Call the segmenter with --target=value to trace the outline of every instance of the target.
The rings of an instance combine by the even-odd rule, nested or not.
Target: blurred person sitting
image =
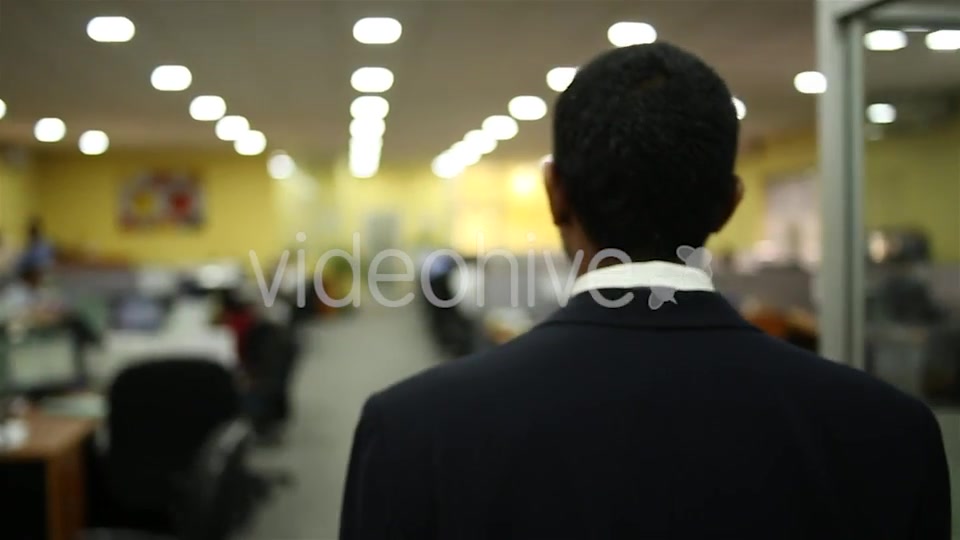
[[[949,478],[938,421],[925,404],[866,374],[771,338],[748,323],[716,292],[709,272],[680,253],[698,249],[731,218],[744,189],[734,172],[740,127],[729,89],[717,73],[697,57],[665,42],[612,49],[582,66],[553,109],[553,162],[543,166],[551,215],[578,273],[569,302],[547,321],[500,347],[431,369],[372,396],[364,406],[355,436],[342,508],[340,536],[343,540],[393,538],[674,538],[799,539],[916,538],[947,540],[950,536]]]
[[[29,260],[18,265],[16,280],[6,285],[0,294],[0,321],[9,322],[18,322],[32,326],[46,326],[59,322],[65,314],[65,306],[62,300],[55,290],[45,284],[45,272],[43,267]]]

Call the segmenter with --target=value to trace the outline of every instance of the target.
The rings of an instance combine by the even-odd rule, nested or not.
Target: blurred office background
[[[606,48],[666,39],[700,54],[727,79],[743,126],[738,171],[746,187],[745,200],[728,226],[709,243],[716,285],[747,318],[773,335],[816,351],[821,345],[821,311],[833,300],[820,284],[824,239],[838,233],[823,225],[825,179],[818,158],[817,101],[832,85],[817,67],[814,0],[350,2],[334,1],[21,2],[0,1],[0,248],[3,337],[0,352],[0,503],[15,516],[11,538],[131,537],[148,530],[188,538],[334,538],[352,431],[363,401],[373,392],[421,369],[509,340],[541,320],[566,299],[550,278],[568,271],[541,186],[540,163],[550,152],[550,108],[580,64]],[[863,90],[862,215],[862,361],[852,362],[932,404],[942,420],[951,466],[960,471],[960,324],[960,8],[949,2],[882,2],[860,22]],[[360,306],[325,306],[312,291],[315,262],[333,249],[359,255]],[[413,283],[382,284],[388,299],[416,292],[411,304],[391,309],[372,300],[364,277],[376,253],[400,248],[415,262]],[[336,299],[349,293],[355,270],[345,259],[331,259],[317,278]],[[463,304],[445,309],[425,302],[419,286],[421,273],[441,300],[469,291]],[[276,302],[264,302],[257,271],[269,290],[276,284]],[[405,271],[397,259],[387,259],[383,271]],[[517,303],[508,284],[518,274]],[[22,292],[44,297],[26,304]],[[516,254],[516,268],[501,253]]]

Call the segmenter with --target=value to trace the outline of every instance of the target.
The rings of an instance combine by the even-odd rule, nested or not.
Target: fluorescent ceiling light
[[[100,16],[92,18],[88,23],[87,28],[87,34],[92,40],[103,43],[118,43],[131,41],[135,34],[135,25],[130,19],[120,16]]]
[[[1,119],[6,115],[7,109],[6,103],[1,99],[0,100],[0,119]]]
[[[463,141],[477,152],[482,155],[488,154],[497,148],[497,139],[488,133],[482,130],[472,130],[465,135]]]
[[[359,92],[370,93],[379,93],[384,92],[390,89],[394,82],[394,78],[393,73],[389,69],[381,67],[362,67],[353,72],[351,79],[351,86]]]
[[[471,145],[463,141],[461,141],[454,144],[448,151],[448,153],[461,163],[465,167],[471,166],[479,162],[483,154]]]
[[[518,131],[518,124],[512,117],[504,115],[495,115],[489,117],[482,122],[482,129],[496,139],[501,141],[511,139],[517,135]]]
[[[351,137],[360,138],[377,138],[382,137],[385,132],[386,125],[382,118],[356,118],[351,121],[349,130]]]
[[[224,141],[236,141],[245,133],[249,131],[250,127],[249,121],[245,117],[236,115],[224,116],[218,120],[215,126],[215,133],[218,138]]]
[[[737,118],[740,120],[744,119],[747,113],[746,106],[743,101],[735,97],[732,97],[733,103],[736,110]]]
[[[389,102],[384,98],[380,96],[359,96],[351,103],[350,110],[352,118],[360,118],[367,119],[372,118],[379,119],[383,119],[389,114]]]
[[[268,160],[267,165],[268,174],[274,179],[280,180],[289,178],[295,172],[296,166],[294,161],[289,155],[281,151],[273,153]]]
[[[646,23],[638,22],[618,22],[609,27],[607,35],[610,43],[617,47],[623,47],[642,44],[647,44],[655,42],[657,38],[657,33],[653,26]]]
[[[378,139],[359,139],[355,138],[350,140],[349,157],[349,168],[352,175],[357,178],[369,178],[375,176],[379,169],[382,146],[382,140]]]
[[[239,155],[252,156],[259,155],[265,150],[267,143],[265,136],[262,132],[255,130],[248,130],[234,141],[234,149]]]
[[[896,108],[892,104],[884,103],[876,103],[868,106],[866,112],[867,117],[870,123],[877,124],[888,124],[892,123],[896,120],[897,114]]]
[[[190,70],[184,66],[180,65],[161,65],[154,69],[151,75],[151,83],[155,89],[162,91],[181,91],[187,89],[190,85],[192,81],[192,76]]]
[[[463,172],[464,168],[462,164],[457,159],[455,155],[445,152],[434,159],[431,165],[432,172],[437,176],[444,179],[450,179],[454,178]]]
[[[864,44],[867,49],[874,51],[893,51],[902,49],[906,47],[908,42],[907,34],[903,31],[899,30],[876,30],[864,34]]]
[[[83,133],[79,138],[78,145],[81,152],[86,155],[99,155],[105,153],[109,147],[109,138],[103,131],[95,130],[91,130]]]
[[[928,34],[925,39],[926,46],[931,50],[940,51],[955,51],[960,50],[960,30],[952,30],[939,30]]]
[[[200,121],[213,121],[221,119],[226,114],[226,103],[222,97],[214,95],[202,95],[194,98],[191,102],[189,109],[190,116],[194,119]]]
[[[794,85],[797,91],[804,94],[821,94],[825,92],[827,88],[827,79],[822,73],[815,71],[809,71],[797,74],[794,79]]]
[[[544,100],[536,96],[517,96],[510,101],[508,105],[508,110],[511,116],[519,120],[531,121],[543,118],[547,112],[547,105]]]
[[[42,118],[36,122],[34,129],[34,136],[40,142],[57,142],[63,139],[66,133],[66,128],[65,124],[61,119],[53,117]]]
[[[577,67],[555,67],[548,72],[546,76],[546,82],[549,88],[557,92],[563,92],[572,82],[577,72]]]
[[[402,26],[400,22],[395,19],[386,17],[369,17],[358,20],[353,27],[353,36],[358,42],[366,44],[391,44],[396,42],[401,37],[402,31]]]

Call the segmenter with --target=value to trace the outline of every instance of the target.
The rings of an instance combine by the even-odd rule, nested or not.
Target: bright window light
[[[518,131],[518,124],[512,117],[504,115],[495,115],[489,117],[482,122],[482,129],[496,139],[501,141],[511,139],[517,135]]]
[[[95,130],[91,130],[83,133],[80,137],[78,143],[81,153],[88,155],[100,155],[106,152],[109,147],[109,138],[103,131]]]
[[[387,17],[369,17],[358,20],[353,27],[353,36],[359,42],[365,44],[392,44],[400,39],[402,32],[402,26],[400,22],[395,19]]]
[[[239,155],[252,156],[259,155],[265,150],[267,143],[265,135],[261,132],[256,130],[248,130],[234,141],[234,149]]]
[[[940,30],[929,33],[925,39],[926,46],[931,50],[940,51],[955,51],[960,50],[960,30],[951,30]]]
[[[289,178],[295,172],[296,166],[294,160],[285,152],[279,151],[273,153],[267,161],[267,167],[268,173],[273,179],[280,180]]]
[[[351,103],[350,110],[352,118],[360,118],[367,119],[372,118],[379,119],[383,119],[389,114],[389,102],[384,98],[380,96],[359,96]]]
[[[6,115],[7,109],[6,103],[1,99],[0,100],[0,119],[1,119]]]
[[[489,154],[495,150],[497,146],[497,139],[488,133],[482,130],[472,130],[465,135],[463,141],[481,155]]]
[[[187,89],[190,85],[192,81],[192,76],[190,70],[184,66],[180,65],[161,65],[154,69],[151,75],[151,83],[155,89],[162,91],[181,91]]]
[[[642,44],[647,44],[655,42],[657,38],[657,33],[653,26],[649,24],[640,22],[618,22],[609,27],[607,35],[610,43],[617,47],[623,47]]]
[[[224,116],[218,120],[215,126],[215,133],[218,138],[224,141],[237,141],[242,135],[250,130],[250,126],[249,122],[245,117],[236,115]]]
[[[903,31],[899,30],[876,30],[864,34],[864,44],[867,49],[874,51],[894,51],[902,49],[906,47],[908,42],[907,34]]]
[[[189,109],[190,116],[194,119],[200,121],[215,121],[220,119],[226,114],[226,103],[222,97],[214,95],[202,95],[194,98],[191,102]]]
[[[379,118],[356,118],[351,121],[349,129],[351,137],[358,138],[377,138],[382,137],[385,132],[386,127],[384,119]]]
[[[445,152],[434,159],[431,165],[431,169],[436,176],[445,179],[452,179],[463,173],[464,167],[455,155]]]
[[[103,43],[118,43],[131,41],[135,34],[135,25],[130,19],[120,16],[100,16],[92,18],[88,23],[87,28],[87,34],[92,40]]]
[[[577,67],[555,67],[548,72],[546,76],[546,82],[549,88],[557,92],[563,92],[572,82],[577,72]]]
[[[63,139],[66,133],[66,127],[64,122],[60,118],[51,117],[49,118],[42,118],[36,122],[34,129],[34,136],[40,142],[48,142],[50,143],[57,142]]]
[[[514,193],[519,196],[525,196],[535,191],[538,184],[538,177],[532,172],[527,171],[514,174],[511,181],[513,190]]]
[[[542,119],[547,114],[547,105],[545,101],[539,97],[535,96],[517,96],[510,101],[508,105],[508,110],[511,116],[518,120],[530,121]]]
[[[733,103],[736,110],[737,117],[739,120],[743,120],[747,113],[747,109],[745,103],[741,100],[739,98],[733,97]]]
[[[895,122],[897,116],[897,112],[894,105],[886,103],[876,103],[868,106],[866,112],[869,122],[875,124],[889,124]]]
[[[387,91],[391,88],[394,82],[394,78],[393,73],[389,69],[381,67],[362,67],[353,72],[351,78],[351,84],[353,88],[359,92],[370,93],[379,93]]]
[[[797,91],[804,94],[821,94],[825,92],[827,88],[827,79],[822,73],[815,71],[809,71],[797,74],[794,79],[794,85]]]

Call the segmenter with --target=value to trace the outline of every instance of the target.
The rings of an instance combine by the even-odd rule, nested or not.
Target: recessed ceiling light
[[[184,66],[180,65],[161,65],[154,69],[151,75],[151,83],[155,89],[162,91],[182,91],[189,87],[192,81],[192,76],[190,70]]]
[[[741,100],[733,96],[732,100],[736,111],[737,117],[740,120],[744,119],[747,113],[747,109],[745,103]]]
[[[444,152],[432,161],[431,168],[434,174],[439,177],[445,179],[451,179],[461,174],[464,168],[462,164],[457,160],[456,156],[447,152]]]
[[[926,46],[931,50],[940,51],[953,51],[960,50],[960,30],[951,30],[940,30],[929,33],[925,39]]]
[[[100,155],[106,152],[109,147],[109,138],[103,131],[97,130],[90,130],[83,133],[79,138],[78,145],[81,152],[86,155]]]
[[[362,67],[353,72],[351,78],[351,84],[353,88],[359,92],[370,93],[379,93],[387,91],[391,88],[394,82],[394,78],[393,73],[389,69],[381,67]]]
[[[66,133],[66,128],[65,124],[61,119],[53,117],[42,118],[36,122],[34,129],[34,134],[36,139],[41,142],[57,142],[63,139]]]
[[[617,47],[623,47],[627,46],[652,43],[656,41],[657,37],[657,33],[653,26],[649,24],[640,22],[618,22],[609,27],[607,35],[610,43]]]
[[[479,162],[483,154],[477,150],[474,146],[463,141],[459,141],[452,146],[448,151],[449,154],[453,156],[465,167],[471,166]]]
[[[389,114],[389,102],[384,98],[380,96],[359,96],[351,103],[350,110],[352,118],[362,118],[366,119],[370,118],[383,119]]]
[[[249,131],[250,127],[249,121],[245,117],[236,115],[225,116],[218,120],[215,126],[215,133],[218,138],[224,141],[236,141],[245,133]]]
[[[476,151],[482,155],[488,154],[497,148],[497,139],[487,132],[480,130],[472,130],[464,136],[463,141]]]
[[[378,139],[362,139],[352,138],[350,142],[348,164],[352,175],[357,178],[369,178],[375,176],[379,169],[379,165],[382,147],[382,140]]]
[[[386,17],[369,17],[358,20],[353,27],[353,36],[358,42],[366,44],[390,44],[394,43],[401,37],[402,31],[402,26],[400,22],[395,19]]]
[[[7,107],[5,102],[1,99],[0,100],[0,119],[2,119],[5,115],[7,111]]]
[[[117,43],[130,41],[135,36],[135,25],[130,19],[120,16],[100,16],[92,18],[88,23],[87,30],[88,36],[95,41],[105,43]]]
[[[827,88],[827,79],[822,73],[815,71],[809,71],[797,74],[794,79],[794,85],[797,91],[804,94],[821,94],[825,92]]]
[[[557,92],[563,92],[570,84],[573,80],[577,72],[577,67],[555,67],[548,72],[546,76],[546,80],[548,87]]]
[[[234,141],[234,149],[239,155],[252,156],[259,155],[265,150],[267,143],[265,136],[262,132],[255,130],[248,130]]]
[[[268,174],[274,179],[280,180],[290,178],[297,168],[294,161],[286,152],[278,151],[272,154],[268,160],[267,165]]]
[[[547,106],[544,100],[536,96],[517,96],[510,101],[508,105],[508,110],[511,116],[518,120],[530,121],[542,119],[547,114]]]
[[[907,34],[903,31],[899,30],[884,30],[882,29],[869,32],[864,35],[864,44],[867,49],[874,51],[894,51],[902,49],[906,47],[908,42]]]
[[[214,95],[202,95],[194,98],[191,102],[189,109],[190,116],[194,119],[200,121],[213,121],[218,120],[224,116],[226,112],[226,103],[222,97]]]
[[[895,122],[897,116],[897,112],[894,105],[887,103],[876,103],[868,106],[866,112],[867,117],[870,123],[875,124],[889,124]]]
[[[482,129],[498,140],[502,141],[511,139],[517,135],[518,131],[518,124],[512,117],[504,115],[495,115],[489,117],[482,122]]]
[[[352,137],[359,138],[377,138],[382,137],[385,132],[386,125],[382,118],[356,118],[351,121],[349,130]]]

